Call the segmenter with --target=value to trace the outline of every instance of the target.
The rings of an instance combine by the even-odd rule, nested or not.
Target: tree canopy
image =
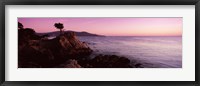
[[[18,23],[18,28],[23,29],[23,24],[19,22]]]

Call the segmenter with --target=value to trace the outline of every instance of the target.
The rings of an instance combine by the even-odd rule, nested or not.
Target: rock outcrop
[[[30,64],[30,67],[52,67],[57,65],[61,63],[65,63],[68,59],[72,59],[78,58],[85,57],[89,56],[92,52],[92,50],[85,44],[79,41],[76,37],[74,33],[67,33],[60,35],[53,39],[46,40],[42,40],[42,37],[35,35],[35,31],[31,29],[20,29],[19,32],[19,44],[18,51],[19,51],[18,55],[19,59],[18,58],[19,63],[19,67],[29,67]]]
[[[77,60],[71,59],[69,61],[68,59],[65,63],[58,65],[60,66],[54,67],[57,68],[81,68],[81,66],[79,65]]]
[[[19,29],[18,32],[19,36],[18,45],[18,67],[21,68],[72,68],[121,68],[128,68],[132,67],[130,64],[130,60],[124,57],[122,57],[114,55],[97,55],[94,59],[88,58],[93,51],[85,42],[81,42],[76,36],[74,32],[67,32],[58,36],[57,37],[52,39],[47,39],[48,35],[40,36],[36,35],[35,31],[33,29],[27,28],[25,29]],[[137,64],[139,65],[133,66],[134,67],[138,67],[142,64]]]
[[[94,58],[90,60],[86,60],[78,62],[84,67],[87,68],[131,68],[132,66],[130,64],[130,60],[124,57],[122,57],[115,55],[100,55],[102,54],[99,55]]]

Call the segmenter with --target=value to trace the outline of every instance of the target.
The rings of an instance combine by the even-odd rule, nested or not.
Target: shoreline
[[[18,61],[18,68],[136,68],[141,67],[140,64],[139,64],[132,66],[130,64],[131,61],[128,58],[115,55],[105,55],[101,54],[97,55],[92,59],[88,59],[89,57],[93,52],[93,50],[84,42],[82,42],[78,39],[77,38],[76,34],[72,32],[68,32],[60,35],[52,39],[49,39],[44,36],[40,36],[36,35],[34,30],[32,29],[20,29],[19,31],[18,29],[19,37],[19,41],[18,39],[19,45],[18,51],[19,56]]]

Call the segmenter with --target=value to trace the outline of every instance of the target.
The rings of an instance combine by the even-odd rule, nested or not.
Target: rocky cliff
[[[92,51],[86,44],[81,42],[78,40],[73,32],[65,33],[56,37],[57,38],[51,39],[44,39],[41,37],[35,34],[35,31],[31,29],[22,29],[18,31],[19,35],[19,39],[18,42],[19,46],[18,47],[19,67],[53,67],[58,65],[62,63],[64,63],[68,60],[72,59],[81,58],[89,56],[92,52]]]
[[[79,41],[79,40],[74,32],[67,32],[63,34],[57,36],[56,38],[52,39],[45,38],[45,36],[42,36],[36,35],[35,30],[28,28],[24,29],[19,29],[18,32],[19,36],[18,43],[18,67],[21,68],[71,68],[78,68],[82,67],[91,68],[124,68],[133,67],[131,66],[130,65],[130,60],[124,57],[120,57],[115,55],[99,55],[92,59],[88,59],[88,58],[93,51],[86,43]]]

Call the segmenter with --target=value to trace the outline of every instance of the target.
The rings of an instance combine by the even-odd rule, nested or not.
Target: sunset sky
[[[91,33],[109,36],[182,36],[182,18],[18,18],[18,22],[19,22],[23,24],[25,28],[32,28],[37,32],[48,32],[57,31],[59,30],[54,27],[54,24],[59,22],[64,24],[64,29],[65,31],[69,30],[76,31],[85,31]]]

